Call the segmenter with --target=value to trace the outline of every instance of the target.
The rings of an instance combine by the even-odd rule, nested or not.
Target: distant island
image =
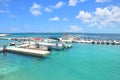
[[[10,36],[10,34],[6,34],[0,33],[0,37],[6,36]]]

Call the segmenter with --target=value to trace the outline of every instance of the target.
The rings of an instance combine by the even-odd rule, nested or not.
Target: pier
[[[27,55],[32,56],[41,57],[45,57],[49,55],[50,53],[50,51],[37,50],[35,49],[21,48],[11,47],[10,49],[8,46],[7,51],[8,52],[13,52],[14,53]],[[1,47],[0,49],[1,53],[3,50]]]
[[[60,40],[63,42],[68,42],[75,43],[79,43],[92,44],[102,44],[106,45],[104,44],[109,45],[120,45],[120,40],[99,40],[89,39],[91,40],[87,39],[89,40],[85,39],[80,39],[76,40],[72,39],[74,40]]]
[[[81,39],[83,40],[74,40],[71,42],[76,43],[80,43],[93,44],[103,44],[106,45],[104,44],[109,45],[120,45],[120,40],[91,40],[93,39],[89,40]]]
[[[7,45],[6,52],[10,52],[20,54],[28,55],[32,56],[45,57],[49,55],[51,50],[55,50],[57,51],[67,49],[72,47],[72,45],[68,44],[63,43],[65,42],[61,42],[58,40],[55,41],[54,39],[44,38],[27,38],[23,37],[25,38],[0,38],[3,40],[10,40],[10,43]],[[1,47],[0,50],[2,52],[4,52],[4,47]]]
[[[97,38],[93,37],[83,37],[82,35],[82,37],[78,35],[75,35],[73,36],[69,34],[66,34],[62,35],[62,37],[60,39],[61,42],[67,42],[74,43],[78,43],[91,44],[98,44],[111,45],[120,45],[120,39],[117,39],[117,40],[113,38],[107,39],[109,38],[99,38],[95,37]]]

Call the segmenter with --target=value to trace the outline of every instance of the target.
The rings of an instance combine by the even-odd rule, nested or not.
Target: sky
[[[45,32],[71,32],[90,33],[120,33],[120,0],[0,0],[0,33],[7,33],[32,32],[40,32],[38,33]]]

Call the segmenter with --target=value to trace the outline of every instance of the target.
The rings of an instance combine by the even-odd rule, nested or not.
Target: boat
[[[50,43],[44,42],[39,42],[39,46],[40,45],[48,46],[51,50],[63,50],[64,48],[64,46],[60,43],[56,43],[58,42],[54,43]]]

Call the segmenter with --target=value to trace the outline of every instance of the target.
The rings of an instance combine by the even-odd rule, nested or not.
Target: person
[[[58,43],[56,43],[56,47],[58,47]]]
[[[51,46],[48,46],[48,51],[51,51]]]
[[[3,45],[3,54],[6,55],[7,49],[6,50],[6,45]]]
[[[65,43],[63,42],[62,41],[62,46],[65,47]]]
[[[36,44],[36,48],[39,48],[39,44],[37,42]]]

